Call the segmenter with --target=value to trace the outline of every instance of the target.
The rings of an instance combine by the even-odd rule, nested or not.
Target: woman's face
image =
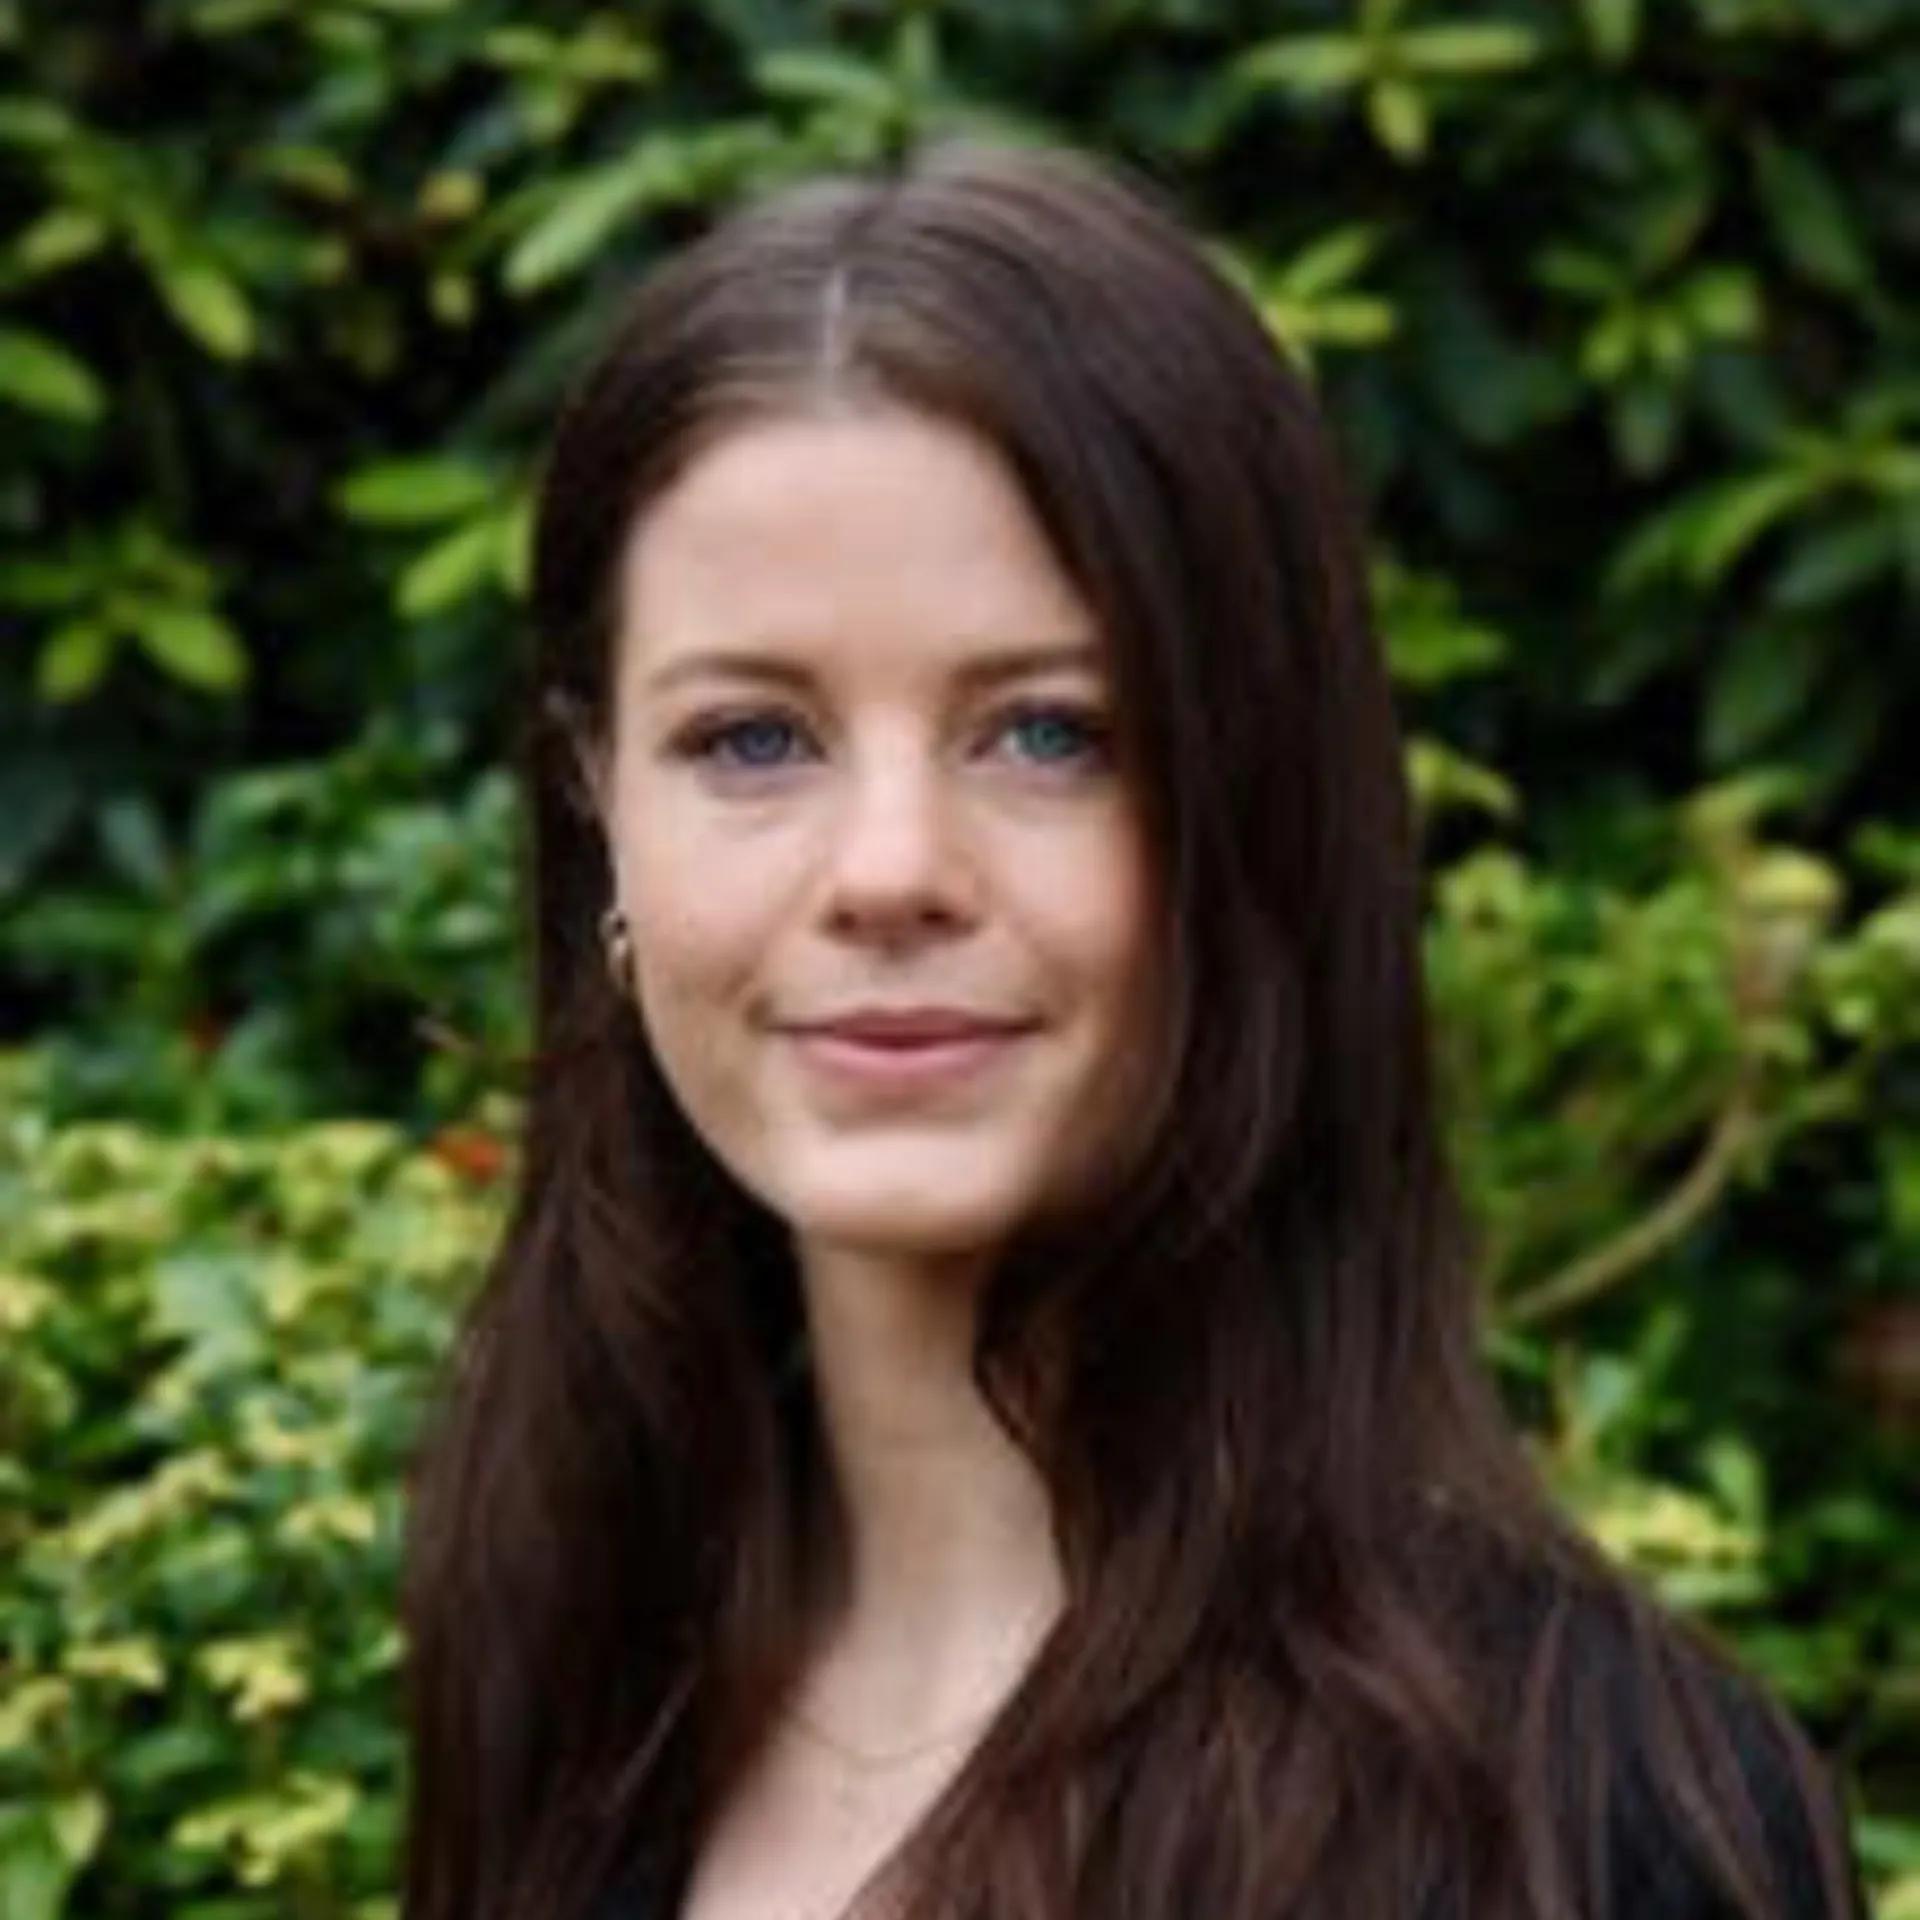
[[[774,419],[741,427],[712,446],[642,515],[623,559],[611,748],[599,780],[619,902],[631,925],[637,1002],[648,1040],[688,1117],[716,1156],[807,1243],[907,1256],[989,1253],[1026,1219],[1099,1183],[1130,1111],[1148,1025],[1149,892],[1135,795],[1117,763],[1104,641],[997,454],[963,429],[903,409]]]

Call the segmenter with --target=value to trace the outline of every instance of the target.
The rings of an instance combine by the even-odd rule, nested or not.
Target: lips
[[[824,1020],[800,1023],[793,1030],[805,1036],[819,1037],[856,1045],[900,1050],[951,1045],[1010,1037],[1030,1029],[1030,1022],[983,1016],[964,1011],[934,1008],[864,1010]]]
[[[944,1008],[863,1009],[788,1028],[807,1067],[823,1081],[863,1100],[920,1099],[959,1089],[1007,1058],[1035,1028],[1037,1023]]]

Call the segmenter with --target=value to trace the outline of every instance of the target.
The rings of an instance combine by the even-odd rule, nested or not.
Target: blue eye
[[[800,729],[790,720],[775,714],[756,714],[717,723],[701,728],[688,743],[689,756],[728,770],[758,771],[783,767],[800,756],[803,745]]]
[[[1049,706],[1028,709],[1011,716],[1002,731],[1016,755],[1039,766],[1075,768],[1104,761],[1107,743],[1107,731],[1097,715],[1069,707]]]

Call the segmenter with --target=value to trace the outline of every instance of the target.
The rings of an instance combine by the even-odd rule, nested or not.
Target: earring
[[[616,904],[607,908],[600,918],[599,931],[608,976],[618,993],[629,998],[632,990],[632,939],[627,917]]]

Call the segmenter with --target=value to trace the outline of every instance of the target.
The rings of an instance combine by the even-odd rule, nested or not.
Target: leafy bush
[[[1132,158],[1167,180],[1310,371],[1355,457],[1378,528],[1375,582],[1427,813],[1433,956],[1460,1159],[1484,1228],[1499,1360],[1553,1472],[1604,1535],[1709,1612],[1781,1682],[1860,1783],[1861,1826],[1889,1911],[1920,1911],[1920,849],[1906,745],[1920,707],[1920,14],[1906,0],[705,0],[584,11],[552,0],[0,0],[0,1038],[31,1040],[0,1227],[31,1316],[1,1414],[10,1546],[27,1555],[186,1461],[188,1482],[159,1498],[151,1566],[202,1531],[165,1503],[265,1500],[245,1434],[125,1424],[200,1336],[164,1317],[196,1250],[277,1243],[301,1122],[380,1115],[485,1169],[493,1136],[471,1120],[520,1042],[503,759],[512,743],[528,499],[538,441],[583,346],[646,264],[738,194],[828,161],[870,161],[942,126],[1047,132]],[[88,1910],[340,1913],[377,1890],[392,1750],[377,1745],[399,1373],[426,1363],[323,1288],[298,1354],[395,1372],[389,1408],[325,1467],[273,1467],[374,1501],[382,1532],[334,1543],[341,1611],[313,1597],[314,1563],[257,1526],[258,1566],[282,1569],[210,1625],[150,1568],[145,1546],[96,1586],[98,1619],[9,1581],[0,1716],[75,1701],[74,1740],[0,1759],[4,1885],[64,1883],[59,1858],[88,1861]],[[207,1703],[236,1685],[193,1664],[218,1640],[304,1630],[323,1636],[313,1697],[143,1788],[112,1770],[170,1723],[225,1728]],[[288,1258],[380,1274],[371,1219],[468,1204],[428,1158],[385,1140],[369,1220],[289,1231]],[[282,1882],[250,1892],[173,1822],[256,1793],[282,1795],[295,1846]],[[57,1648],[153,1634],[161,1689],[68,1671]],[[438,1312],[474,1239],[415,1294]],[[114,1197],[86,1187],[88,1155],[125,1163]],[[199,1455],[224,1460],[240,1493],[196,1489]],[[213,1195],[230,1176],[255,1197],[223,1224]],[[355,1806],[291,1780],[359,1779]]]
[[[10,1920],[47,1920],[69,1910],[235,1920],[296,1912],[367,1920],[389,1910],[400,1774],[395,1580],[399,1491],[427,1383],[494,1221],[485,1160],[455,1136],[422,1153],[377,1123],[324,1123],[282,1136],[167,1138],[109,1122],[55,1132],[30,1116],[31,1078],[18,1061],[7,1071],[0,1141],[0,1561],[0,1911]]]

